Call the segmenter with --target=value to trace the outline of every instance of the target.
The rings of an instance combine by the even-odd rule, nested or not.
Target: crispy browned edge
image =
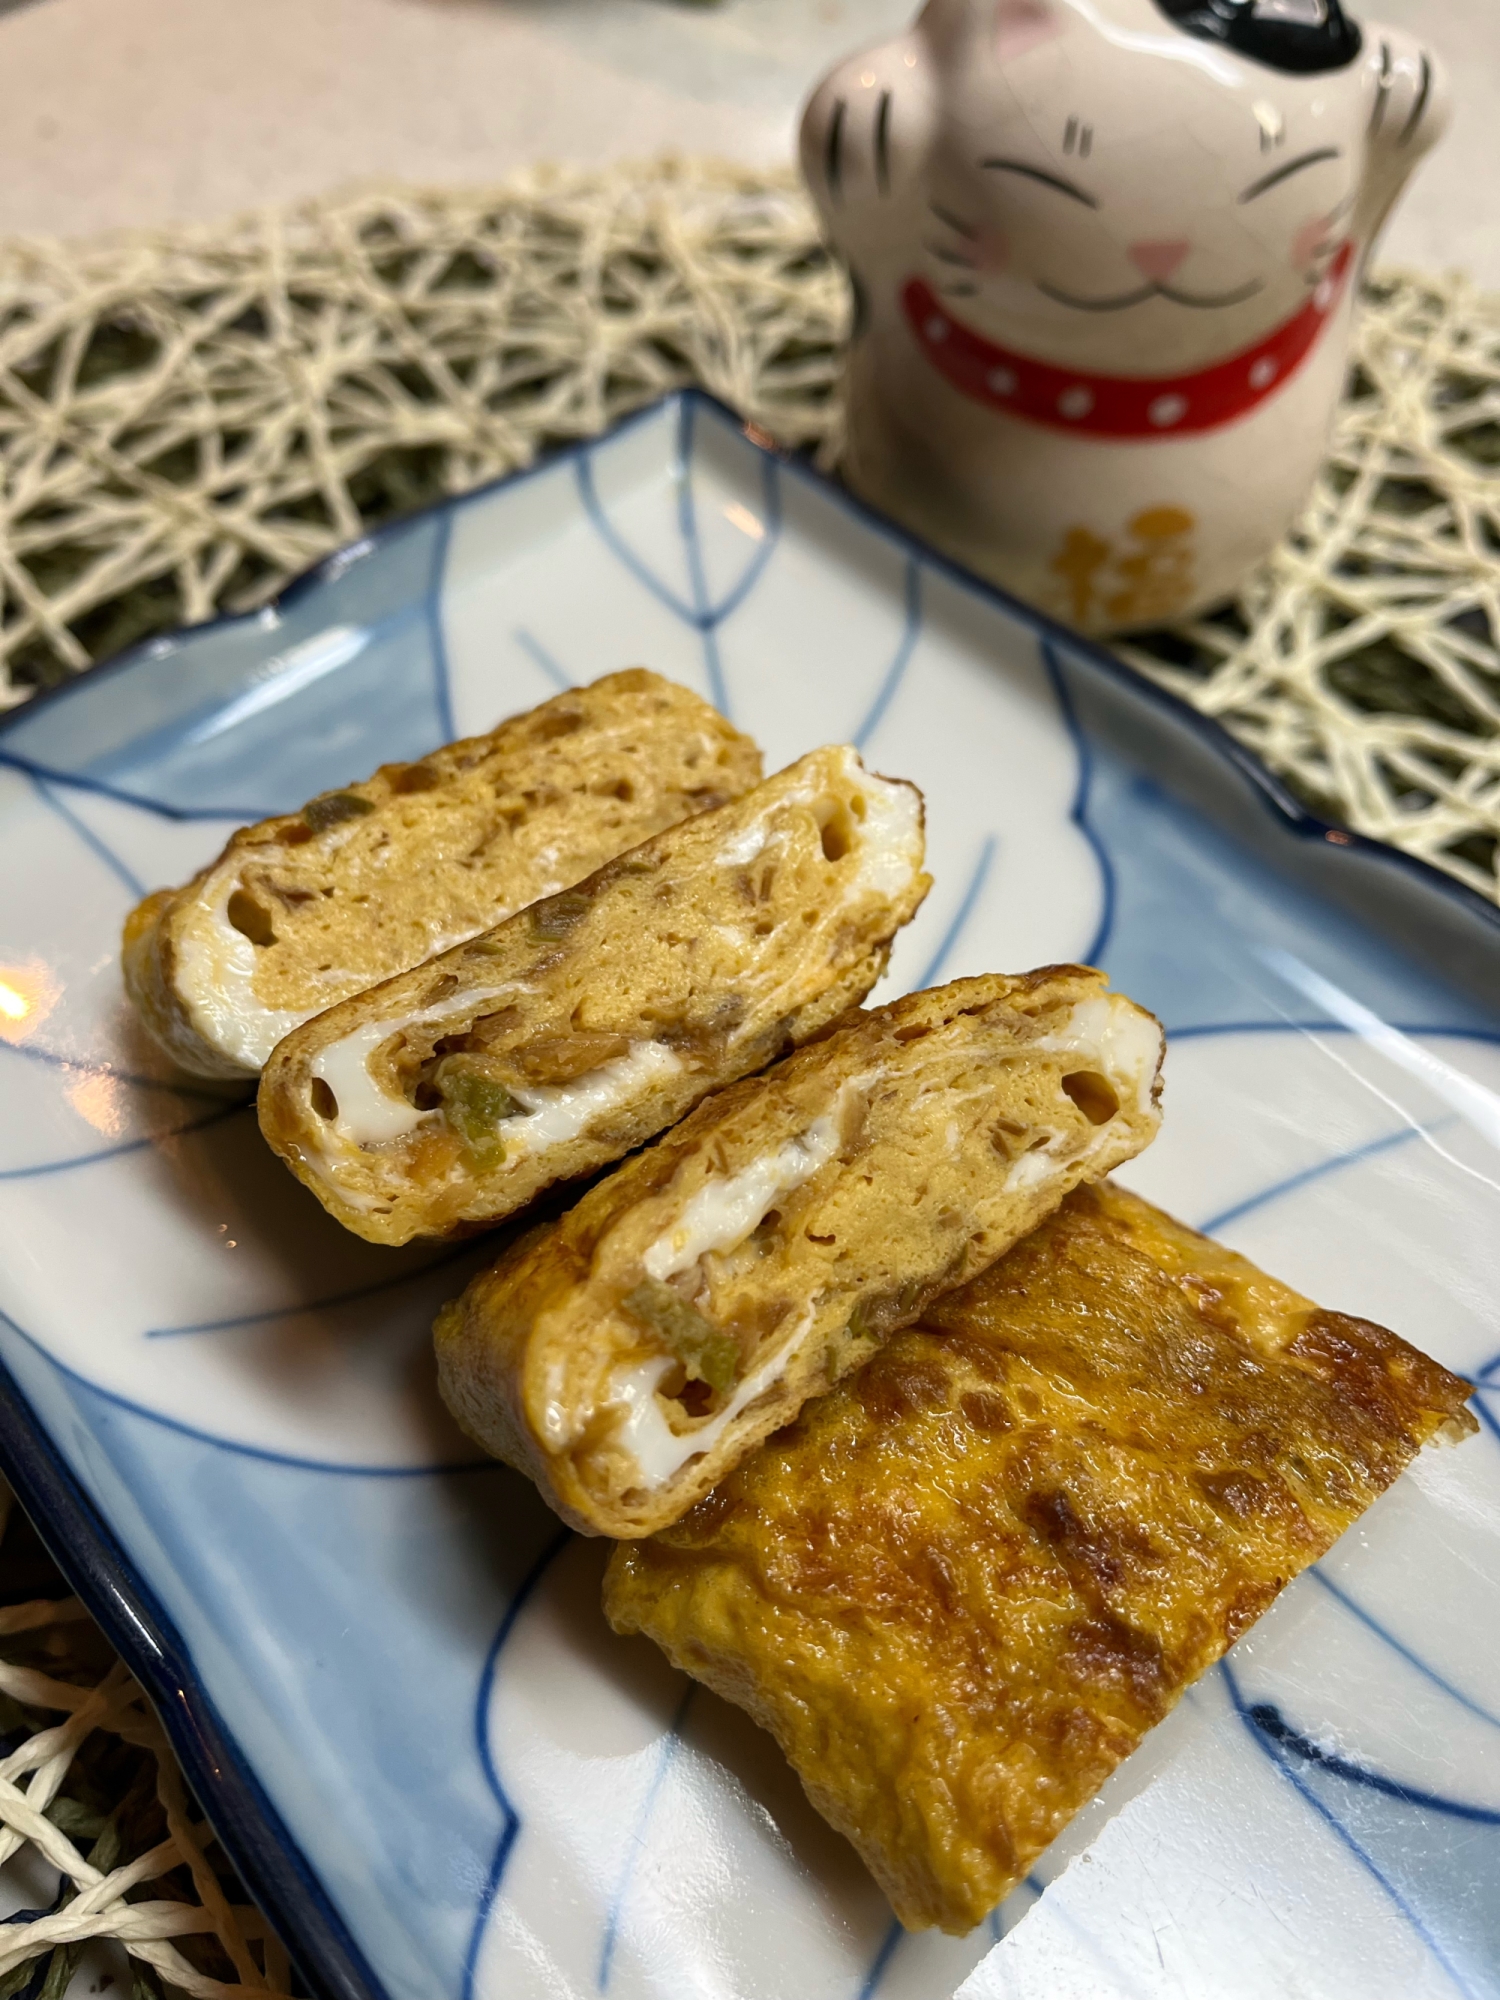
[[[176,991],[176,917],[195,904],[201,885],[233,856],[259,846],[280,844],[299,829],[308,801],[300,808],[238,829],[215,858],[181,887],[155,890],[130,911],[122,928],[121,957],[125,989],[150,1034],[179,1065],[195,1075],[244,1082],[254,1074],[226,1057],[199,1035]],[[548,711],[591,697],[645,692],[658,687],[669,688],[674,698],[693,693],[645,668],[629,668],[557,695],[503,720],[488,732],[450,742],[416,761],[455,776],[476,759],[525,736]],[[369,777],[337,788],[370,801],[378,810],[396,795],[400,778],[414,767],[411,760],[383,764]],[[728,738],[754,750],[753,741],[702,702]],[[753,768],[758,777],[761,764],[757,750]]]
[[[986,1001],[1037,991],[1052,983],[1082,980],[1101,992],[1109,982],[1097,969],[1067,964],[1042,967],[1020,975],[985,975],[910,994],[876,1009],[851,1011],[763,1075],[745,1080],[710,1097],[672,1131],[596,1185],[570,1211],[517,1237],[492,1267],[476,1276],[461,1297],[443,1306],[433,1327],[441,1392],[457,1421],[474,1440],[532,1478],[562,1519],[583,1534],[633,1538],[656,1531],[682,1515],[760,1441],[793,1417],[808,1391],[787,1386],[698,1465],[661,1503],[657,1519],[606,1522],[565,1456],[549,1454],[535,1436],[525,1414],[525,1363],[531,1328],[587,1278],[595,1248],[621,1213],[668,1183],[681,1161],[709,1137],[720,1119],[776,1078],[790,1079],[828,1060],[828,1043],[838,1041],[840,1056],[862,1043],[877,1044],[889,1031],[927,1013],[958,1015],[982,993]],[[927,1288],[905,1312],[894,1312],[871,1329],[881,1340],[916,1320],[945,1286]]]
[[[1388,1370],[1410,1379],[1406,1397],[1411,1413],[1401,1432],[1406,1448],[1384,1470],[1373,1494],[1350,1513],[1349,1520],[1306,1556],[1310,1566],[1435,1438],[1454,1443],[1477,1432],[1478,1422],[1466,1405],[1474,1386],[1381,1325],[1317,1306],[1272,1280],[1283,1300],[1296,1306],[1296,1336],[1250,1344],[1264,1354],[1291,1353],[1364,1407],[1383,1406],[1389,1397]],[[633,1593],[644,1565],[657,1570],[669,1591],[683,1559],[670,1531],[659,1539],[619,1543],[612,1554],[602,1593],[607,1618],[622,1637],[642,1633],[660,1644],[673,1664],[746,1712],[790,1753],[782,1735],[780,1710],[742,1659],[707,1645],[677,1646],[665,1630],[654,1630]],[[908,1929],[935,1925],[960,1935],[986,1914],[971,1908],[961,1922],[926,1904],[913,1889],[912,1872],[882,1850],[851,1817],[842,1794],[798,1768],[804,1789],[816,1809],[855,1846]],[[1179,1256],[1181,1274],[1256,1274],[1257,1267],[1126,1189],[1108,1181],[1075,1191],[1068,1201],[1102,1205],[1135,1244],[1132,1210]],[[722,1507],[746,1504],[739,1482],[754,1478],[756,1462],[752,1457],[682,1525],[689,1557],[712,1558],[714,1524]],[[1164,1715],[1190,1685],[1247,1632],[1280,1592],[1276,1589],[1239,1610],[1205,1646],[1204,1657],[1164,1703]],[[931,1321],[916,1330],[949,1336],[964,1329],[967,1283],[939,1300]],[[872,1412],[911,1410],[898,1390],[861,1399]],[[860,1381],[835,1393],[860,1395]],[[876,1357],[869,1381],[890,1356]],[[977,1292],[986,1283],[987,1273],[970,1282]]]

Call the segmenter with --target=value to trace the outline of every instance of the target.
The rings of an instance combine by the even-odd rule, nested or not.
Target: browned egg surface
[[[541,896],[568,888],[617,854],[683,819],[739,796],[761,777],[758,749],[694,694],[643,670],[634,670],[556,698],[485,736],[450,745],[418,763],[386,767],[372,779],[317,801],[241,846],[228,920],[257,946],[254,996],[269,1009],[320,1009],[479,931]]]
[[[746,1709],[775,1735],[823,1814],[854,1841],[906,1925],[965,1932],[986,1915],[1173,1702],[1389,1484],[1435,1431],[1472,1429],[1467,1385],[1384,1328],[1317,1307],[1110,1183],[1074,1192],[1055,1215],[980,1278],[940,1300],[847,1383],[809,1407],[671,1529],[615,1553],[605,1603],[618,1631],[645,1630],[679,1665]]]

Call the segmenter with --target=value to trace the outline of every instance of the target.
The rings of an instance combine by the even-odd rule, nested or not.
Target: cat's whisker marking
[[[1074,151],[1077,140],[1079,120],[1074,116],[1070,116],[1066,124],[1063,149],[1065,154],[1070,154]]]
[[[824,166],[826,183],[834,199],[841,199],[842,163],[842,139],[846,105],[844,98],[838,98],[834,104],[826,137]]]
[[[1374,136],[1381,126],[1387,108],[1392,82],[1392,55],[1389,43],[1383,39],[1380,45],[1380,65],[1376,81],[1376,96],[1368,128],[1369,135]]]
[[[1239,204],[1251,202],[1291,177],[1315,165],[1340,158],[1342,149],[1336,147],[1323,147],[1311,151],[1279,167],[1252,184],[1238,196]]]
[[[1398,141],[1399,146],[1406,146],[1414,135],[1422,119],[1431,91],[1433,79],[1432,63],[1424,50],[1421,56],[1421,78],[1417,97]]]
[[[923,247],[929,254],[942,263],[952,266],[960,266],[971,271],[978,268],[974,261],[946,248],[924,242]]]
[[[876,115],[874,144],[875,154],[875,175],[877,190],[882,195],[888,195],[890,187],[889,134],[892,92],[888,88],[882,91]]]
[[[1079,156],[1086,159],[1091,155],[1093,139],[1093,126],[1085,125],[1082,129],[1079,145]]]
[[[937,203],[929,203],[930,211],[942,222],[957,233],[972,240],[977,239],[978,233],[976,228],[966,224]]]

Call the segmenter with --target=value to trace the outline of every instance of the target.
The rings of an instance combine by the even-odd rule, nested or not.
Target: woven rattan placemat
[[[368,526],[526,463],[553,443],[596,433],[630,409],[696,379],[782,441],[836,461],[846,292],[792,179],[703,162],[533,177],[498,190],[377,191],[202,228],[80,245],[16,242],[0,246],[0,706],[12,706],[141,637],[263,601],[293,575]],[[1223,614],[1121,648],[1132,661],[1226,722],[1320,812],[1421,855],[1491,897],[1500,889],[1500,303],[1455,280],[1385,272],[1365,290],[1350,385],[1327,464],[1298,528]],[[23,1907],[0,1931],[0,1997],[96,1990],[107,1975],[134,1996],[289,1990],[285,1958],[239,1890],[192,1807],[149,1709],[16,1521],[0,1557],[0,1856]]]
[[[255,603],[363,526],[526,463],[550,443],[591,433],[677,384],[697,379],[784,442],[836,456],[845,286],[819,247],[810,208],[790,178],[700,161],[576,175],[540,174],[497,191],[381,191],[203,228],[71,246],[17,242],[0,248],[0,702],[15,702],[147,634]],[[1500,894],[1500,303],[1451,280],[1385,273],[1365,291],[1352,378],[1327,466],[1298,528],[1225,614],[1121,650],[1240,734],[1302,795],[1330,816],[1422,855],[1486,894]]]

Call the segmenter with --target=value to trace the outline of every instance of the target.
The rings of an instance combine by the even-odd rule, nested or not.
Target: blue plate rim
[[[9,1369],[0,1362],[0,1465],[62,1573],[148,1694],[199,1801],[245,1886],[282,1938],[316,2000],[391,2000],[197,1678],[181,1634],[37,1419]],[[708,413],[883,538],[1031,630],[1041,641],[1083,658],[1109,681],[1187,730],[1236,773],[1281,828],[1299,838],[1386,865],[1500,936],[1500,907],[1427,861],[1364,834],[1338,827],[1304,807],[1259,758],[1220,723],[1138,672],[1106,648],[974,573],[882,514],[704,389],[688,386],[669,392],[594,436],[565,443],[517,470],[378,526],[315,562],[263,605],[144,639],[70,681],[40,692],[0,721],[0,742],[40,710],[84,695],[101,680],[163,656],[177,641],[250,625],[338,577],[356,550],[362,560],[422,522],[451,518],[458,510],[555,469],[672,410]],[[0,762],[44,776],[60,775],[0,747]]]
[[[425,521],[436,521],[573,461],[675,408],[710,412],[757,450],[852,514],[878,535],[1029,628],[1043,641],[1082,656],[1111,682],[1169,716],[1245,779],[1278,824],[1298,837],[1391,867],[1500,933],[1500,905],[1425,860],[1379,839],[1335,824],[1307,808],[1250,748],[1239,741],[1221,722],[1133,668],[1101,642],[1080,633],[968,568],[870,505],[836,479],[818,470],[803,454],[778,445],[758,426],[705,389],[690,385],[669,392],[623,417],[606,431],[554,447],[532,463],[384,523],[319,559],[261,605],[146,638],[66,682],[39,692],[0,719],[0,744],[33,716],[121,672],[163,655],[176,641],[252,625],[269,613],[286,611],[317,586],[335,580],[357,550],[361,560]],[[70,776],[0,748],[0,760],[44,778]]]
[[[192,1670],[191,1655],[177,1628],[31,1410],[11,1370],[0,1361],[0,1467],[59,1570],[149,1698],[198,1801],[245,1887],[281,1937],[315,2000],[388,2000],[388,1995]]]

